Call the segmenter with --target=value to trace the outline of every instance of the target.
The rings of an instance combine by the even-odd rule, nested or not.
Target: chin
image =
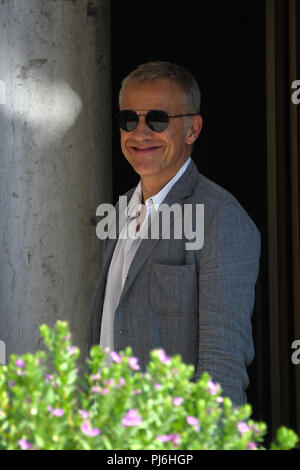
[[[138,162],[140,163],[134,162],[130,162],[135,172],[141,176],[152,175],[159,174],[162,170],[159,166],[151,164],[144,162]]]
[[[151,176],[158,176],[160,174],[159,170],[156,170],[156,171],[152,169],[153,170],[148,169],[134,168],[135,172],[142,178],[142,177]]]

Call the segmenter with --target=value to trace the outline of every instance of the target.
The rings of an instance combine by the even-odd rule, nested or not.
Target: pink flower
[[[174,445],[179,445],[180,441],[180,435],[176,434],[173,434],[172,436],[172,440]]]
[[[216,400],[218,403],[222,403],[224,401],[223,397],[219,396],[219,398],[218,396]]]
[[[101,388],[100,386],[95,386],[91,387],[91,392],[94,393],[100,393],[102,389]]]
[[[180,406],[183,402],[183,398],[181,397],[175,397],[173,400],[173,405],[176,406]]]
[[[114,379],[109,379],[107,380],[103,380],[103,384],[110,386],[113,386],[114,384]]]
[[[187,423],[192,426],[195,426],[199,424],[199,423],[198,419],[192,416],[187,416],[186,419]]]
[[[122,422],[123,426],[127,427],[128,426],[135,426],[140,424],[141,422],[141,418],[139,415],[137,410],[136,409],[132,409],[128,411],[128,412],[124,417],[122,420]]]
[[[89,417],[89,412],[88,412],[84,410],[80,410],[80,414],[83,419],[88,419]]]
[[[26,364],[25,361],[24,361],[21,359],[17,359],[15,362],[15,364],[17,367],[24,368]]]
[[[208,382],[209,393],[212,395],[214,395],[218,392],[219,388],[219,384],[216,384],[210,380]]]
[[[170,362],[170,358],[168,357],[163,349],[159,349],[158,352],[158,356],[160,360],[162,363],[166,363]]]
[[[256,450],[257,448],[257,446],[255,442],[250,441],[247,445],[247,449],[252,450]]]
[[[88,436],[94,437],[100,434],[100,429],[96,428],[91,428],[88,422],[85,422],[81,425],[81,429],[82,433]]]
[[[66,348],[68,352],[70,352],[71,355],[74,355],[75,354],[77,350],[76,346],[67,346],[67,348]]]
[[[154,385],[154,389],[156,389],[156,390],[161,388],[161,384],[157,383]]]
[[[45,383],[48,384],[52,383],[51,382],[54,378],[54,376],[50,374],[46,374],[44,375],[45,379]]]
[[[119,382],[120,386],[124,386],[125,384],[126,383],[124,378],[122,376],[119,380]]]
[[[180,435],[176,434],[170,434],[168,435],[160,435],[156,436],[156,439],[164,443],[164,442],[168,442],[172,441],[174,445],[178,445],[180,442]]]
[[[18,441],[19,445],[22,450],[26,450],[30,448],[31,448],[31,444],[27,441],[24,439],[22,439]]]
[[[248,428],[252,430],[254,434],[260,434],[261,431],[254,425],[252,425]]]
[[[98,374],[94,374],[90,376],[91,381],[96,381],[100,379],[100,375],[97,373]]]
[[[109,389],[105,388],[103,390],[102,388],[101,394],[103,395],[107,395],[109,393]]]
[[[241,421],[242,422],[238,422],[237,427],[240,433],[244,433],[248,431],[249,431],[250,428],[247,425],[247,424]]]
[[[64,410],[62,409],[56,408],[58,409],[54,409],[50,406],[48,406],[48,410],[49,410],[51,415],[58,417],[60,417],[64,415]]]
[[[195,430],[199,431],[199,423],[198,419],[192,416],[188,416],[187,418],[186,416],[186,420],[189,425],[193,426]]]
[[[117,363],[120,363],[122,359],[122,357],[117,353],[113,351],[113,352],[110,353],[110,356],[113,361]]]
[[[168,442],[172,439],[171,435],[159,435],[155,437],[157,438],[156,439],[162,442]]]
[[[130,357],[129,359],[128,357],[128,363],[131,369],[134,370],[139,370],[140,368],[140,366],[138,364],[138,358],[134,357]]]

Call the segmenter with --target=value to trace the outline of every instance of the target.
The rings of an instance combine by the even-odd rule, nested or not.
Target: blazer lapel
[[[140,270],[150,255],[153,249],[162,237],[163,233],[162,228],[160,223],[159,238],[151,239],[151,227],[148,228],[148,239],[143,239],[134,257],[128,272],[128,275],[123,288],[119,303],[120,304],[130,288]],[[190,195],[194,188],[194,187],[198,180],[199,174],[196,166],[192,160],[184,173],[174,185],[167,195],[163,203],[170,206],[175,203],[179,203],[183,206],[183,199]],[[169,224],[172,226],[174,222],[173,216]]]
[[[110,226],[107,238],[104,241],[104,245],[103,252],[104,256],[102,266],[101,273],[96,290],[97,304],[96,309],[98,314],[100,310],[101,316],[100,320],[101,322],[106,282],[108,271],[113,254],[121,231],[126,220],[124,216],[119,219],[119,201],[116,206],[115,213],[110,220]],[[127,197],[127,201],[129,201],[135,189],[134,187],[124,195]],[[121,207],[121,211],[125,208]]]

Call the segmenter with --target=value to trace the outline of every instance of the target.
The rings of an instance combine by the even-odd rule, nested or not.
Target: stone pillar
[[[111,98],[110,55],[110,0],[17,0],[0,0],[0,79],[1,83],[0,122],[0,177],[1,181],[0,214],[1,237],[0,292],[0,340],[5,341],[7,354],[33,352],[40,348],[39,324],[53,325],[57,319],[69,321],[75,344],[85,353],[85,335],[91,299],[101,263],[101,242],[96,236],[95,226],[90,223],[100,202],[111,202]]]

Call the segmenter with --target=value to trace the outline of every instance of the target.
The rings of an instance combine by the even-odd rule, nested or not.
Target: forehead
[[[167,111],[171,109],[176,109],[181,110],[183,105],[183,92],[177,83],[168,79],[160,79],[154,81],[137,84],[133,83],[126,88],[122,96],[120,108],[124,109],[143,110],[158,109]]]

